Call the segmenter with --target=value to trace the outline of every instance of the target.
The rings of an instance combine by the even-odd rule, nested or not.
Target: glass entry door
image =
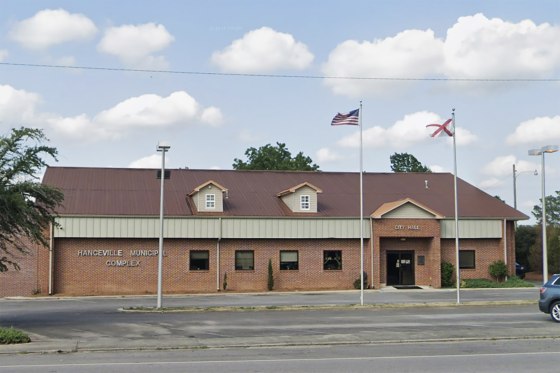
[[[414,251],[394,251],[390,252],[387,252],[387,285],[415,285],[414,264]]]

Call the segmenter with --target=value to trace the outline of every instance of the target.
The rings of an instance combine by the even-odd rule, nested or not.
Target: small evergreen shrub
[[[499,260],[490,264],[489,269],[489,273],[496,281],[501,282],[507,277],[508,273],[507,265],[503,262],[503,261]]]
[[[222,286],[223,284],[223,290],[226,291],[228,286],[227,277],[227,272],[224,272],[223,282]]]
[[[442,262],[441,265],[441,286],[444,287],[452,287],[454,284],[453,276],[454,270],[454,265],[448,262]]]
[[[267,288],[269,291],[273,290],[274,286],[274,282],[273,271],[272,263],[271,259],[269,259],[268,266],[268,275]]]

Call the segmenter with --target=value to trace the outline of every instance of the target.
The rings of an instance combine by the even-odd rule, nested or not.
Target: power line
[[[217,76],[244,77],[271,78],[313,79],[353,80],[392,81],[428,81],[471,82],[560,82],[560,78],[453,78],[447,77],[439,78],[435,77],[427,78],[403,77],[373,77],[351,76],[332,76],[310,75],[269,74],[239,73],[212,72],[204,71],[159,70],[151,69],[138,69],[88,66],[76,66],[60,65],[42,64],[20,63],[0,62],[0,65],[7,66],[34,68],[49,68],[79,70],[106,71],[127,72],[148,73],[194,75]]]

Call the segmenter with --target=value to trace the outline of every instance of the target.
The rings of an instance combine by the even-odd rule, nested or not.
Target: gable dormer
[[[322,190],[315,186],[307,182],[305,182],[285,190],[277,194],[277,195],[290,210],[295,213],[317,213],[318,199],[318,194],[323,192]]]
[[[372,213],[371,217],[377,219],[388,218],[403,218],[426,219],[443,219],[442,215],[422,204],[410,198],[405,198],[397,201],[385,203]]]
[[[224,199],[224,195],[227,195],[228,190],[218,183],[212,180],[210,180],[197,187],[188,195],[192,200],[198,212],[223,212]]]

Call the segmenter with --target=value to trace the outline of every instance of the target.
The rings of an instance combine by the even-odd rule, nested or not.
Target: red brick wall
[[[36,246],[38,245],[29,244],[29,251],[26,255],[14,250],[10,250],[10,255],[6,255],[4,252],[0,253],[3,256],[7,256],[10,260],[15,262],[20,266],[20,270],[15,270],[10,265],[7,272],[0,272],[0,297],[13,296],[29,296],[46,291],[38,282],[38,266],[43,256],[48,256],[48,249],[41,247]]]
[[[164,243],[163,293],[213,292],[222,286],[224,273],[227,272],[228,291],[263,291],[267,289],[268,267],[268,260],[272,259],[275,282],[275,290],[352,289],[354,280],[359,277],[359,240],[221,240],[220,245],[220,264],[219,285],[216,280],[216,250],[217,242],[213,240],[192,240],[166,239]],[[55,292],[59,294],[78,294],[85,295],[108,294],[154,294],[157,290],[157,256],[133,258],[129,254],[131,250],[158,250],[158,240],[132,239],[57,239],[55,247],[56,263],[54,282]],[[189,271],[189,250],[208,250],[210,255],[210,269],[206,271]],[[279,250],[299,250],[299,270],[279,271]],[[235,250],[254,250],[255,269],[250,271],[235,270]],[[342,250],[342,270],[331,271],[323,270],[323,250]],[[122,250],[122,257],[94,256],[78,256],[78,250]],[[130,267],[109,267],[106,261],[119,260],[140,260],[139,266]]]
[[[461,269],[461,278],[466,279],[485,278],[492,279],[488,272],[488,268],[491,263],[497,260],[503,260],[504,254],[503,240],[499,239],[460,239],[459,244],[460,250],[475,250],[475,269]],[[456,256],[455,239],[446,239],[442,241],[442,261],[446,261],[452,263],[456,268]]]
[[[373,287],[377,288],[386,283],[386,255],[387,251],[392,250],[414,251],[415,256],[414,260],[415,264],[415,280],[417,285],[426,285],[436,287],[441,287],[441,274],[440,266],[441,260],[439,243],[440,231],[440,222],[434,219],[382,219],[373,221],[374,259],[375,266]],[[425,266],[418,265],[418,255],[425,255]]]

